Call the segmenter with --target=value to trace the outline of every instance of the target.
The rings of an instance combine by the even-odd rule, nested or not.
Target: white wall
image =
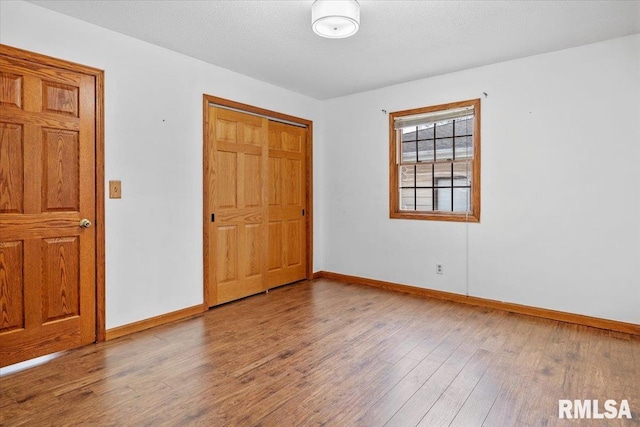
[[[331,271],[458,293],[476,296],[640,324],[640,35],[628,37],[418,81],[327,101],[324,105],[327,128],[321,148],[323,161],[324,181],[316,186],[330,196],[325,201],[324,269]],[[482,209],[480,225],[388,219],[388,117],[381,110],[393,111],[482,97]],[[435,275],[435,262],[444,263],[445,275]]]
[[[162,48],[23,2],[3,1],[0,5],[0,43],[76,62],[105,70],[105,180],[121,179],[123,187],[121,200],[106,200],[106,324],[111,328],[202,303],[203,279],[202,254],[202,94],[206,93],[312,120],[317,131],[321,130],[320,103],[314,99],[261,82]],[[314,144],[322,144],[317,136]]]
[[[437,77],[327,101],[321,102],[26,3],[1,1],[0,6],[0,42],[106,70],[106,178],[123,180],[123,200],[107,200],[107,328],[114,327],[198,304],[202,301],[202,163],[201,96],[206,93],[314,120],[314,268],[460,293],[471,295],[630,322],[640,323],[640,107],[640,35]],[[388,118],[381,110],[394,111],[482,96],[482,220],[479,225],[388,219]],[[445,275],[435,275],[435,262],[444,263]]]

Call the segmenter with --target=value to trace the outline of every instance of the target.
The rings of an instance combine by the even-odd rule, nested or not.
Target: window
[[[390,218],[480,222],[480,99],[390,113]]]

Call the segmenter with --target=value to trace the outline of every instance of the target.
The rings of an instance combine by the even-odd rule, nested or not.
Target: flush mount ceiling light
[[[354,0],[315,0],[312,6],[312,27],[314,32],[320,36],[328,38],[343,38],[351,36],[358,31],[360,22],[360,7],[358,1]]]

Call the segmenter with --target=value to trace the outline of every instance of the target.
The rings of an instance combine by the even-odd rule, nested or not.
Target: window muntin
[[[479,188],[480,100],[472,100],[401,112],[391,113],[390,120],[391,132],[391,186],[390,207],[391,217],[400,218],[435,219],[461,221],[479,221]]]

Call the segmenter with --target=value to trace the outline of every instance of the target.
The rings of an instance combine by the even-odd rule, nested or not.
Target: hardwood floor
[[[197,318],[155,328],[107,342],[70,351],[45,364],[0,378],[0,425],[117,425],[296,426],[307,425],[352,426],[517,426],[590,425],[588,421],[558,420],[558,399],[598,399],[603,404],[606,399],[628,399],[633,419],[605,420],[607,425],[640,425],[640,337],[476,307],[321,279],[292,285],[215,308]],[[603,420],[594,420],[592,425],[603,425]]]

